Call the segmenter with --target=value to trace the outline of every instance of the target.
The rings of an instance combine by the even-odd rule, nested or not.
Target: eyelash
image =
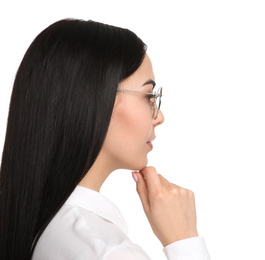
[[[154,96],[153,94],[148,94],[150,95],[146,95],[147,99],[152,103],[155,103],[150,100],[155,97]]]

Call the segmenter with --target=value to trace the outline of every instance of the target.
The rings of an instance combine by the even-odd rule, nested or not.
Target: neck
[[[109,163],[105,161],[99,153],[99,155],[95,162],[85,176],[78,185],[94,190],[98,192],[99,192],[101,187],[107,178],[110,174],[112,172],[116,169]]]

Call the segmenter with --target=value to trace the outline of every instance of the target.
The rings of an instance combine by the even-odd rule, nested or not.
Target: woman
[[[133,260],[149,259],[141,248],[131,243],[126,234],[126,225],[117,208],[106,198],[99,193],[100,187],[111,172],[117,169],[132,169],[138,192],[146,214],[154,232],[163,245],[167,259],[209,259],[203,239],[198,237],[196,226],[196,215],[193,193],[170,183],[156,172],[155,168],[146,166],[148,152],[152,150],[152,141],[155,137],[155,127],[163,123],[164,117],[160,109],[162,90],[153,93],[155,85],[151,62],[146,52],[146,45],[131,31],[95,22],[68,19],[54,23],[38,35],[27,51],[18,70],[12,92],[6,135],[1,167],[1,186],[0,259],[101,259],[110,260],[114,259]]]

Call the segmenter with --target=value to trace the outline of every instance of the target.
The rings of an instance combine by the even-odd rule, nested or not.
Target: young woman
[[[110,173],[117,169],[131,169],[144,210],[155,234],[164,246],[164,251],[168,259],[180,260],[197,259],[205,260],[209,258],[203,239],[198,236],[196,225],[196,213],[193,193],[169,182],[156,172],[155,168],[147,166],[147,155],[152,149],[152,141],[155,137],[155,128],[165,120],[160,110],[162,89],[155,90],[155,80],[150,59],[146,53],[146,46],[135,34],[128,30],[91,21],[67,19],[54,23],[38,35],[27,51],[18,70],[12,92],[7,128],[1,167],[0,208],[0,260],[27,259],[41,260],[56,259],[148,260],[149,258],[139,246],[131,243],[126,234],[126,224],[115,205],[99,193],[100,188]]]

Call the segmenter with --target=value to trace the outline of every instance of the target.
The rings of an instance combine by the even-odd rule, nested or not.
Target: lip
[[[149,142],[148,140],[147,144],[151,149],[152,151],[153,147],[153,145],[150,140]]]

